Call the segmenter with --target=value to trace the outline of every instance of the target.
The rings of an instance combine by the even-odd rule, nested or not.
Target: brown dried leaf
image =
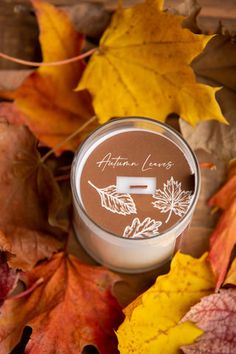
[[[167,10],[171,13],[179,15],[184,16],[186,17],[183,22],[183,27],[188,28],[193,32],[196,33],[201,33],[201,31],[197,23],[197,18],[201,10],[201,7],[197,0],[184,0],[183,2],[179,4],[179,3],[173,7],[172,7]]]
[[[104,3],[92,2],[81,2],[71,6],[63,7],[65,11],[74,25],[76,30],[91,38],[99,39],[102,34],[108,25],[110,21],[112,12],[105,8]]]
[[[230,124],[229,126],[220,124],[212,121],[204,122],[199,123],[195,129],[182,120],[180,120],[180,125],[182,133],[185,138],[194,150],[203,149],[214,156],[224,160],[229,160],[236,156],[236,147],[235,143],[236,139],[236,56],[236,45],[232,38],[228,35],[226,36],[220,35],[213,38],[200,56],[193,61],[193,66],[194,70],[202,82],[219,86],[223,86],[223,89],[217,92],[216,97],[222,110],[223,114]]]
[[[9,243],[6,250],[17,256],[8,258],[9,264],[17,268],[29,269],[39,260],[49,256],[59,248],[61,247],[61,243],[54,238],[54,236],[62,236],[67,228],[67,221],[63,216],[63,200],[59,187],[55,181],[53,175],[46,165],[42,164],[36,146],[37,141],[25,126],[11,126],[3,117],[0,121],[0,200],[1,204],[0,225],[0,229],[5,235]],[[1,249],[6,248],[3,235],[0,242]]]
[[[50,171],[45,165],[41,163],[39,154],[36,147],[36,140],[26,127],[9,125],[5,119],[0,119],[0,126],[0,199],[1,203],[0,228],[4,231],[5,225],[11,225],[56,234],[61,233],[59,228],[66,228],[65,220],[58,220],[57,217],[62,207],[62,199],[59,188]]]
[[[25,271],[29,270],[40,260],[47,258],[51,258],[52,254],[62,247],[62,243],[58,240],[51,236],[52,235],[33,230],[15,227],[8,226],[4,229],[6,230],[7,239],[12,243],[11,252],[14,256],[8,258],[8,263],[11,268],[19,268]]]
[[[200,194],[190,227],[184,234],[182,241],[181,248],[182,252],[190,254],[195,257],[198,257],[209,249],[209,238],[214,228],[218,218],[217,214],[212,214],[207,202],[212,195],[222,182],[225,172],[225,162],[214,158],[215,157],[201,150],[196,152],[199,163],[208,161],[216,165],[216,169],[213,170],[209,169],[201,169],[201,189]]]

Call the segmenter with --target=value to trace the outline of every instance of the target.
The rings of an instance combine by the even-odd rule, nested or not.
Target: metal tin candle
[[[81,146],[76,154],[73,162],[71,179],[74,208],[74,229],[81,244],[90,255],[100,263],[112,269],[124,272],[134,273],[146,271],[159,266],[170,259],[175,249],[177,239],[189,225],[199,193],[200,177],[198,163],[192,151],[180,135],[166,125],[150,119],[138,117],[128,117],[130,118],[115,119],[104,125],[91,134]]]

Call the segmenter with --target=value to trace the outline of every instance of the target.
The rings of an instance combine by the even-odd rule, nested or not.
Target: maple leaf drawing
[[[140,218],[135,218],[132,223],[131,226],[127,226],[124,231],[123,236],[123,237],[128,238],[146,238],[155,236],[159,234],[158,229],[161,225],[163,223],[160,221],[154,221],[156,220],[149,218],[151,217],[146,217],[142,223],[139,219]]]
[[[111,185],[107,187],[103,188],[98,188],[90,181],[87,182],[97,191],[100,196],[101,200],[101,206],[107,210],[112,211],[110,212],[115,213],[123,215],[135,214],[137,213],[135,204],[130,194],[122,193],[118,193],[115,185]]]
[[[152,202],[153,206],[161,210],[161,213],[165,213],[170,212],[165,222],[168,223],[172,214],[173,213],[181,217],[186,214],[192,197],[192,191],[181,191],[181,182],[175,181],[171,175],[171,177],[164,186],[162,190],[158,188],[153,196],[156,200],[155,202]]]

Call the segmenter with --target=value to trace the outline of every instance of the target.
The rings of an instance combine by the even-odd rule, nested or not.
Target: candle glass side
[[[169,260],[178,247],[178,241],[183,233],[189,225],[199,195],[200,185],[200,173],[198,163],[195,156],[187,144],[180,135],[171,128],[164,124],[150,119],[137,117],[131,117],[112,120],[98,129],[88,137],[78,150],[75,156],[72,167],[71,180],[74,209],[73,223],[75,232],[81,244],[88,254],[98,262],[116,271],[131,273],[137,273],[147,271],[156,268]],[[86,160],[92,152],[101,142],[114,135],[131,130],[141,130],[159,134],[164,136],[175,144],[182,152],[187,160],[194,178],[194,190],[192,200],[186,215],[177,223],[165,232],[150,238],[140,239],[128,239],[118,235],[113,234],[103,229],[91,219],[84,208],[80,193],[80,180],[83,167]]]

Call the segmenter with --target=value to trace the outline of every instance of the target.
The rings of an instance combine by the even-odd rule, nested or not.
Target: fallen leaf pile
[[[74,151],[90,131],[115,116],[147,116],[164,122],[173,113],[181,118],[180,125],[182,133],[193,148],[214,154],[225,164],[235,157],[235,89],[235,65],[236,51],[235,42],[230,35],[204,35],[197,24],[199,5],[195,0],[187,0],[173,11],[163,11],[163,0],[145,0],[127,8],[119,4],[109,23],[110,12],[98,27],[91,23],[85,34],[77,32],[71,19],[82,19],[82,15],[73,13],[80,5],[63,10],[41,0],[31,0],[38,23],[43,64],[35,70],[31,70],[18,87],[0,87],[0,96],[7,101],[0,104],[0,354],[14,353],[77,354],[97,351],[102,354],[141,354],[162,353],[235,354],[236,296],[236,258],[233,250],[236,242],[236,164],[231,160],[227,180],[211,198],[204,210],[217,212],[218,223],[212,233],[204,254],[199,258],[178,252],[172,260],[169,273],[159,276],[154,283],[143,275],[144,282],[122,313],[122,294],[116,290],[119,283],[126,284],[122,278],[103,267],[83,263],[75,255],[77,245],[70,244],[71,226],[70,169]],[[126,231],[127,237],[132,237],[142,225],[135,220]],[[148,220],[149,232],[158,227],[152,220]],[[89,36],[93,37],[97,45],[88,46]],[[105,191],[94,186],[102,199]],[[214,166],[213,161],[204,161],[204,166]],[[27,337],[24,332],[29,327],[33,332]],[[86,21],[75,26],[82,29]],[[83,254],[82,259],[86,262],[89,257]],[[179,15],[187,12],[187,18]]]

